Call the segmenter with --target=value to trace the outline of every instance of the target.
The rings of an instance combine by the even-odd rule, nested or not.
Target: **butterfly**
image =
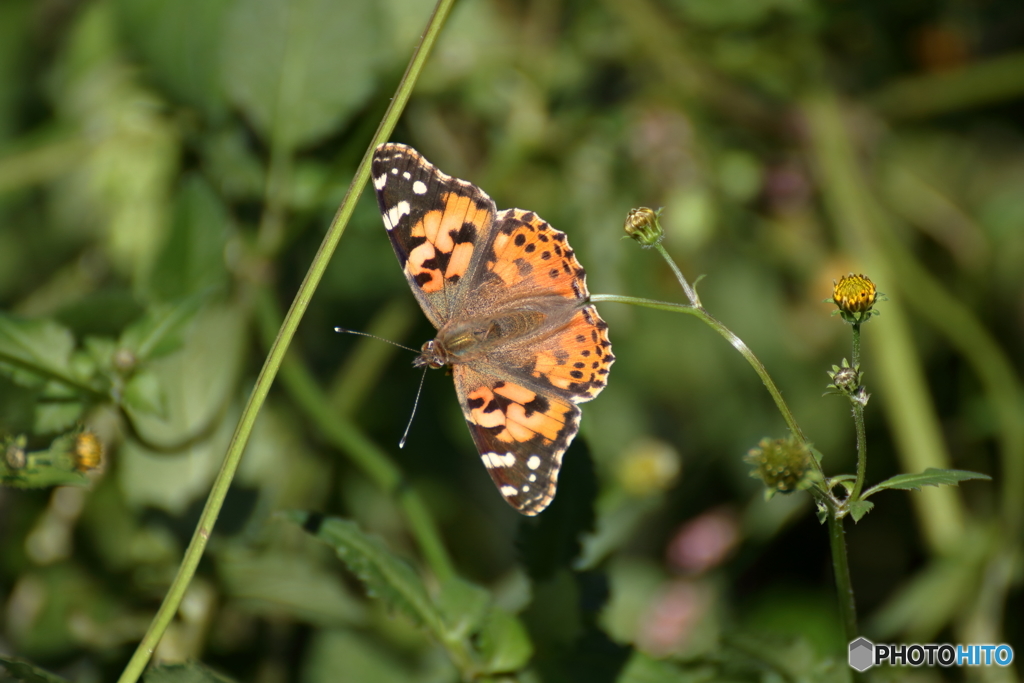
[[[500,493],[510,505],[524,515],[537,515],[553,501],[564,453],[578,432],[581,412],[577,404],[594,399],[606,385],[613,356],[606,325],[590,302],[584,272],[563,234],[532,212],[518,209],[497,210],[494,201],[476,185],[444,174],[410,146],[387,142],[374,151],[371,173],[381,215],[398,261],[423,312],[437,330],[437,336],[423,345],[414,365],[450,369],[460,405],[480,457]]]

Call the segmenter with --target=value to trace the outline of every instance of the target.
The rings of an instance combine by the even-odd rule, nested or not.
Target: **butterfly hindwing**
[[[579,430],[580,410],[574,403],[562,397],[543,393],[530,386],[476,371],[465,366],[456,366],[453,371],[457,391],[469,429],[485,467],[503,497],[520,512],[527,515],[535,515],[546,507],[554,497],[563,454]]]

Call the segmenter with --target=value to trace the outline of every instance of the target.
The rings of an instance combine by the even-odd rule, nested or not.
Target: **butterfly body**
[[[554,498],[562,456],[579,428],[580,410],[577,404],[593,399],[604,387],[613,358],[605,324],[589,301],[584,272],[563,234],[531,212],[514,209],[498,211],[488,195],[468,182],[445,175],[409,146],[389,143],[376,149],[371,170],[380,210],[396,256],[425,315],[438,330],[436,338],[424,344],[414,364],[433,368],[450,367],[463,414],[485,466],[505,500],[523,514],[536,515]]]

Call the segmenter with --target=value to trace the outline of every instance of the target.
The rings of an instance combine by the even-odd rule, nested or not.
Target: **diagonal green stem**
[[[662,244],[659,242],[654,245],[654,247],[667,263],[672,270],[684,291],[685,295],[692,305],[698,308],[703,308],[695,289],[688,281]]]
[[[383,491],[396,497],[406,517],[410,530],[434,575],[442,582],[454,576],[455,570],[431,513],[417,493],[404,478],[400,469],[384,451],[358,428],[347,414],[339,414],[306,365],[293,354],[285,359],[281,369],[282,382],[291,397],[330,442],[346,454],[355,465]],[[280,314],[269,291],[263,290],[258,297],[257,312],[264,337],[271,341],[280,321]]]
[[[373,138],[357,169],[349,188],[301,285],[287,313],[242,414],[193,536],[176,575],[154,619],[119,679],[119,683],[133,683],[138,680],[162,636],[177,610],[200,561],[260,409],[283,361],[290,342],[352,214],[359,196],[369,177],[370,162],[373,150],[389,137],[411,94],[412,90],[455,0],[438,0],[423,37]]]
[[[40,377],[55,381],[91,400],[104,401],[109,401],[113,400],[111,392],[98,389],[83,381],[78,380],[57,370],[13,355],[0,352],[0,362],[13,367],[20,368]]]

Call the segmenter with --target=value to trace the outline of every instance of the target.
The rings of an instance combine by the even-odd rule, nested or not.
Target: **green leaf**
[[[150,292],[160,301],[180,300],[209,288],[222,288],[228,279],[224,256],[227,238],[228,212],[220,199],[203,177],[192,173],[185,179],[177,196],[167,241],[158,255],[150,281]]]
[[[22,659],[0,655],[0,665],[6,669],[8,675],[15,680],[27,683],[68,683],[67,679],[48,672]]]
[[[363,623],[365,617],[365,602],[351,593],[347,585],[338,581],[336,572],[330,571],[307,554],[297,553],[293,550],[255,554],[236,548],[226,548],[218,554],[217,570],[226,594],[232,599],[244,602],[247,612],[279,618],[283,615],[307,623],[328,626]]]
[[[143,678],[144,683],[231,683],[232,679],[228,678],[197,662],[189,662],[182,664],[165,664],[157,665],[147,670]]]
[[[459,680],[453,671],[446,670],[447,675],[427,677],[410,669],[404,658],[391,649],[385,649],[368,634],[364,636],[357,631],[334,629],[316,629],[304,651],[302,675],[296,679],[305,683],[413,683],[421,681]]]
[[[392,553],[379,538],[366,534],[353,522],[336,518],[319,518],[304,512],[284,512],[286,518],[301,526],[332,547],[349,568],[365,585],[369,594],[383,601],[390,607],[405,614],[416,623],[427,627],[430,631],[439,636],[444,636],[443,618],[430,599],[421,579],[409,564]]]
[[[361,106],[372,92],[378,63],[383,56],[381,9],[377,0],[249,0],[235,3],[229,14],[226,32],[223,70],[225,85],[230,97],[265,139],[288,151],[313,142],[334,132]]]
[[[46,434],[63,431],[69,429],[82,417],[85,407],[84,403],[77,401],[48,402],[44,401],[36,404],[33,431],[38,434]]]
[[[512,672],[522,669],[530,660],[533,654],[533,646],[525,627],[517,617],[497,607],[490,610],[479,636],[479,646],[485,672],[490,673]]]
[[[193,320],[208,293],[200,292],[176,303],[151,307],[147,314],[127,328],[121,336],[118,343],[120,347],[134,354],[136,362],[142,362],[167,355],[181,346],[183,329]]]
[[[866,498],[874,493],[883,489],[919,490],[921,486],[929,485],[933,486],[950,485],[956,485],[962,481],[977,479],[992,480],[988,475],[968,471],[928,468],[924,472],[918,473],[897,475],[874,486],[861,497]]]
[[[16,318],[0,313],[0,368],[5,365],[26,372],[16,372],[11,375],[20,383],[30,386],[41,383],[38,378],[74,378],[70,361],[75,342],[70,331],[50,319],[28,320]]]
[[[638,650],[632,655],[616,680],[619,683],[702,683],[720,678],[719,672],[711,665],[697,666],[695,670],[684,671],[676,664],[669,660],[656,659]]]
[[[862,500],[851,502],[849,506],[850,514],[855,522],[859,522],[874,506],[873,502]]]
[[[135,373],[125,385],[122,397],[122,405],[136,414],[147,414],[166,419],[167,413],[165,392],[156,374],[144,369]]]
[[[210,119],[221,119],[226,110],[226,103],[217,68],[210,68],[219,59],[226,12],[232,0],[117,0],[113,6],[120,32],[126,41],[148,66],[147,74],[174,97],[190,105],[200,108]]]
[[[483,588],[457,577],[453,577],[443,583],[436,603],[442,615],[450,638],[457,639],[465,639],[479,630],[485,618],[490,601],[490,594]]]

